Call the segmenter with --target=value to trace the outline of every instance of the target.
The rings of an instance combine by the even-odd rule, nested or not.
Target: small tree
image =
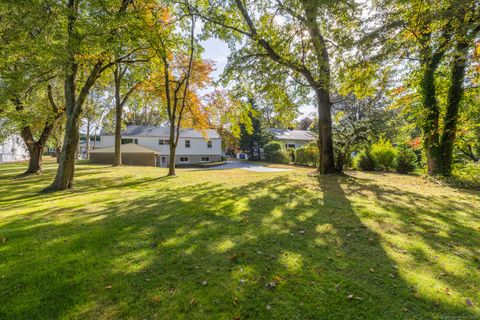
[[[396,169],[397,172],[400,173],[404,174],[412,172],[416,169],[417,165],[417,156],[413,150],[409,148],[401,148],[398,153],[395,165]]]
[[[372,145],[370,154],[375,164],[376,169],[381,170],[387,171],[394,166],[395,161],[397,154],[396,150],[390,141],[381,138],[378,142]]]
[[[240,127],[240,139],[239,143],[240,149],[246,152],[250,160],[260,160],[261,156],[261,149],[271,138],[270,134],[267,131],[262,124],[261,116],[261,112],[257,108],[255,102],[253,98],[249,98],[248,103],[252,106],[249,114],[251,126],[249,129],[249,123],[242,124]]]
[[[266,160],[269,161],[274,162],[275,156],[275,154],[282,150],[282,146],[279,142],[275,141],[272,141],[264,145],[263,149],[265,157]]]

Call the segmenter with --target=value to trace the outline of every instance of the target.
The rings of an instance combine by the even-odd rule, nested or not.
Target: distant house
[[[274,135],[274,140],[279,142],[287,149],[296,149],[304,145],[317,140],[317,135],[311,131],[283,129],[272,128],[268,130]]]
[[[11,135],[1,142],[0,143],[0,164],[3,163],[13,162],[20,161],[28,160],[29,156],[28,151],[23,141],[19,135]]]
[[[220,135],[214,129],[207,129],[203,131],[192,129],[181,129],[178,144],[176,150],[176,155],[174,160],[177,165],[185,165],[221,161],[222,155],[222,143]],[[136,153],[139,155],[144,153],[155,154],[155,166],[167,167],[172,159],[170,158],[169,141],[169,127],[135,126],[127,126],[126,130],[122,133],[122,144],[133,144],[142,147],[141,151],[130,146],[126,148],[126,153],[131,154],[127,157],[135,157],[131,155]],[[96,145],[101,148],[108,148],[113,147],[115,143],[114,135],[110,133],[102,133],[100,137],[100,142]],[[106,163],[106,159],[110,159],[108,163],[113,163],[113,149],[109,149],[112,156],[102,156],[102,163]],[[146,160],[138,160],[138,165],[146,165]],[[91,156],[92,163],[96,161],[95,158],[100,156]],[[92,155],[102,149],[91,150]],[[129,164],[136,165],[133,159]],[[152,165],[149,159],[148,165]],[[146,156],[139,156],[138,159]],[[122,152],[122,161],[123,159],[123,150]]]

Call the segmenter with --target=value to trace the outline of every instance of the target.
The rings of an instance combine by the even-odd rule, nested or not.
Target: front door
[[[167,157],[165,156],[161,156],[160,159],[160,167],[167,167]]]

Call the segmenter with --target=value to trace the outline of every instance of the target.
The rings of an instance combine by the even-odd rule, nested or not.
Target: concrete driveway
[[[262,165],[250,162],[238,161],[227,161],[227,163],[223,165],[215,167],[209,168],[207,169],[210,170],[220,170],[237,169],[241,169],[249,171],[258,172],[276,172],[291,171],[291,169],[277,168],[271,168],[263,166]]]

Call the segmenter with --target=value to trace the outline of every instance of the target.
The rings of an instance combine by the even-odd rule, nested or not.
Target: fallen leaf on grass
[[[363,298],[356,296],[352,295],[354,294],[350,294],[346,297],[351,300],[353,299],[357,300],[361,300],[359,301],[363,300]]]
[[[375,270],[374,268],[370,268],[369,270],[372,274],[373,272],[374,274]]]
[[[191,305],[196,305],[197,304],[197,300],[194,298],[192,298],[190,302]]]
[[[112,285],[109,285],[104,287],[107,289],[111,289],[112,287]]]
[[[467,306],[472,307],[474,306],[471,300],[467,298],[465,301],[467,305]]]
[[[156,296],[152,297],[151,301],[152,299],[152,303],[153,302],[157,303],[161,301],[161,298],[159,296]]]

